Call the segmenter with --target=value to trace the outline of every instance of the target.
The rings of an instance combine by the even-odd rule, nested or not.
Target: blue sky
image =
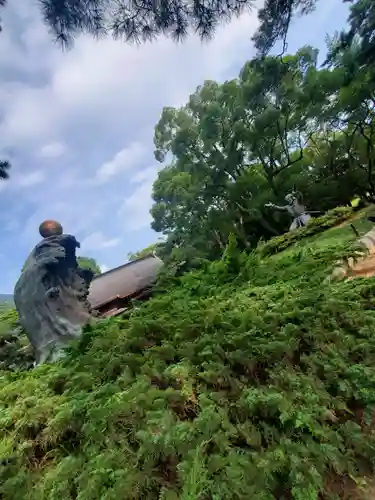
[[[0,293],[11,293],[25,259],[39,239],[38,226],[44,219],[55,219],[62,223],[65,232],[75,235],[82,245],[80,254],[95,258],[104,270],[125,263],[128,252],[138,250],[157,240],[158,236],[150,227],[151,188],[157,172],[162,167],[153,158],[153,129],[164,106],[177,106],[185,103],[189,95],[206,79],[226,80],[236,76],[245,61],[255,54],[250,39],[257,26],[256,13],[243,16],[220,29],[212,42],[203,44],[193,36],[179,46],[166,39],[137,47],[110,39],[98,41],[84,36],[77,40],[72,50],[63,53],[53,42],[42,22],[37,8],[28,0],[9,2],[2,16],[3,31],[0,35],[0,154],[12,160],[11,180],[0,183]],[[324,52],[326,34],[343,28],[347,17],[347,7],[339,0],[319,1],[316,13],[294,22],[288,40],[288,51],[292,52],[309,43]]]

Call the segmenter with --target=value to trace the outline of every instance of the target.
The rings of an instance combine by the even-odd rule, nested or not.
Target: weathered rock
[[[52,362],[61,357],[64,348],[70,340],[78,337],[81,333],[83,326],[91,320],[91,309],[87,298],[89,286],[94,273],[79,268],[76,259],[76,249],[80,246],[75,237],[67,234],[54,234],[43,239],[33,250],[26,261],[21,275],[15,287],[14,294],[14,300],[19,316],[20,323],[25,330],[34,349],[36,364],[47,362]]]
[[[348,279],[348,280],[361,277],[366,278],[373,277],[375,274],[375,228],[373,228],[357,240],[353,249],[353,255],[341,262],[337,262],[330,277],[331,280],[337,280]],[[373,220],[369,216],[369,220]]]

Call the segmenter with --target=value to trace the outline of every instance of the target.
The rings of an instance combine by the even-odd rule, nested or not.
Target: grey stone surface
[[[91,320],[91,310],[87,298],[89,286],[94,274],[78,267],[76,257],[76,249],[80,247],[75,237],[67,234],[60,234],[44,238],[33,250],[26,261],[20,277],[15,286],[14,299],[19,316],[20,323],[26,332],[35,354],[36,364],[55,361],[60,358],[67,343],[81,334],[83,326]]]
[[[264,206],[280,211],[286,211],[293,219],[292,223],[289,229],[289,231],[302,227],[306,226],[308,222],[311,218],[311,215],[307,212],[300,193],[293,191],[295,192],[290,193],[285,196],[285,200],[287,203],[287,205],[283,206],[276,205],[272,203],[268,203]]]

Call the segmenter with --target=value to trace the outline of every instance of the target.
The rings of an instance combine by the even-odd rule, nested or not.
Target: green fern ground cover
[[[62,363],[25,372],[3,371],[0,377],[0,499],[5,500],[157,500],[262,500],[281,499],[312,500],[332,497],[326,485],[336,478],[352,482],[372,473],[375,465],[373,421],[375,396],[375,281],[370,279],[331,283],[325,279],[332,268],[332,262],[346,255],[355,235],[348,225],[300,241],[280,253],[268,257],[259,251],[247,256],[229,250],[223,259],[182,277],[169,292],[155,297],[127,319],[105,320],[88,330]],[[359,219],[356,224],[362,232],[370,228],[370,223]]]

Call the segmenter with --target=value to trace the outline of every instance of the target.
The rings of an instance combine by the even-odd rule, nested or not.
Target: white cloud
[[[147,181],[152,180],[152,182],[155,180],[158,169],[157,167],[153,166],[142,170],[133,175],[131,179],[130,178],[130,183],[135,184],[136,184]]]
[[[23,175],[17,176],[14,180],[13,185],[17,187],[23,188],[27,188],[32,187],[43,182],[45,178],[44,172],[40,171],[34,171],[34,172],[22,174]]]
[[[9,218],[5,220],[4,223],[3,227],[4,231],[15,231],[20,229],[20,225],[19,221],[14,219]],[[3,222],[2,223],[3,225]]]
[[[37,141],[42,141],[46,137],[48,141],[50,135],[56,127],[50,114],[50,109],[51,94],[44,88],[35,88],[20,84],[11,87],[9,91],[11,102],[6,107],[5,115],[1,127],[4,141],[6,145],[17,146],[17,142],[28,146]]]
[[[57,158],[63,155],[65,151],[65,149],[64,145],[60,142],[53,142],[43,146],[40,150],[39,155],[44,158],[52,159],[53,158]]]
[[[110,268],[105,264],[100,264],[99,266],[101,270],[102,274],[103,273],[107,272]]]
[[[85,130],[100,129],[103,133],[121,136],[125,128],[132,128],[132,134],[139,129],[153,127],[163,105],[183,104],[190,92],[205,79],[222,77],[227,67],[243,59],[251,50],[250,36],[257,24],[256,16],[245,15],[218,30],[217,35],[210,44],[202,44],[194,35],[181,45],[162,38],[153,43],[145,44],[139,47],[108,39],[98,41],[85,36],[79,36],[72,51],[62,52],[52,44],[48,36],[40,35],[41,27],[39,21],[34,20],[34,29],[30,27],[32,23],[28,20],[26,49],[30,61],[47,58],[47,79],[38,85],[30,86],[20,82],[7,88],[7,98],[3,100],[6,107],[2,127],[3,140],[12,144],[51,140],[60,131],[79,125]],[[35,19],[39,19],[39,12]]]
[[[84,252],[109,248],[116,246],[120,243],[120,239],[116,238],[109,239],[104,236],[101,232],[97,231],[97,232],[92,233],[84,239],[81,243],[81,248]]]
[[[96,201],[94,197],[89,198],[82,203],[81,198],[83,193],[70,192],[70,186],[66,192],[58,193],[53,185],[53,189],[47,189],[42,185],[41,190],[35,193],[36,190],[30,190],[35,197],[32,198],[33,204],[37,204],[38,208],[30,213],[23,216],[23,218],[19,217],[22,221],[22,235],[29,248],[39,240],[38,227],[43,220],[52,219],[60,222],[63,227],[64,233],[71,234],[77,237],[78,241],[82,242],[83,236],[92,228],[98,227],[98,222],[103,213],[106,213],[106,200],[100,199]]]
[[[54,45],[47,30],[42,25],[38,2],[19,0],[8,5],[2,12],[2,29],[0,49],[0,150],[11,153],[12,168],[10,181],[0,182],[0,212],[19,223],[13,229],[0,223],[0,237],[3,252],[8,258],[9,276],[17,274],[32,245],[38,241],[38,226],[45,218],[59,220],[67,233],[73,234],[82,242],[84,251],[105,250],[105,262],[110,268],[120,264],[130,250],[146,246],[158,238],[149,228],[152,185],[158,169],[152,166],[153,128],[159,119],[163,106],[181,106],[205,79],[223,80],[235,77],[244,62],[254,54],[251,37],[257,25],[256,13],[244,15],[219,28],[212,42],[203,44],[193,35],[180,45],[163,38],[154,43],[135,46],[109,39],[97,41],[87,36],[79,36],[72,51],[64,52]],[[341,29],[334,18],[324,19],[317,14],[315,22],[299,20],[295,24],[295,37],[299,45],[306,43],[305,32],[313,33],[310,37],[322,39],[320,26],[330,26],[329,30]],[[52,159],[57,168],[40,170],[40,155],[46,159]],[[12,288],[5,277],[2,281],[3,292]],[[338,10],[343,5],[341,0],[331,0]]]
[[[96,180],[100,183],[108,182],[113,177],[123,171],[131,170],[137,166],[144,155],[145,151],[144,147],[136,142],[123,149],[116,154],[113,159],[103,164],[96,172]]]
[[[157,175],[158,169],[155,167],[149,167],[138,173],[131,179],[131,183],[138,183],[138,186],[132,194],[126,198],[119,210],[118,215],[126,231],[138,231],[150,225],[152,219],[150,213],[150,209],[152,205],[152,201],[151,197],[153,185]]]

